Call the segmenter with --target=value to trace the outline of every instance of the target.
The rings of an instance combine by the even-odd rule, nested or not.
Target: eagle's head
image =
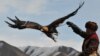
[[[42,26],[42,27],[41,31],[45,31],[48,32],[49,30],[47,26]]]

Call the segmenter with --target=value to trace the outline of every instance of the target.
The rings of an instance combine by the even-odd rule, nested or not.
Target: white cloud
[[[7,11],[12,9],[12,8],[16,10],[18,12],[31,13],[35,13],[39,12],[44,8],[42,7],[46,4],[46,0],[27,0],[29,1],[25,0],[4,0],[0,2],[0,12],[3,12],[1,13],[6,12],[7,12]]]
[[[29,3],[27,7],[26,6],[26,11],[30,13],[33,12],[40,12],[43,7],[46,3],[45,0],[44,1],[42,0],[36,0],[31,2],[30,1],[30,5]]]

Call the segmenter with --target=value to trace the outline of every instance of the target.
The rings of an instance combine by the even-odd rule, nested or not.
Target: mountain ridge
[[[80,52],[76,50],[71,47],[62,46],[48,47],[38,47],[34,46],[20,47],[16,47],[9,44],[3,41],[0,41],[0,56],[77,56],[81,53]]]
[[[79,56],[77,55],[81,52],[74,50],[76,49],[74,49],[70,47],[62,46],[48,47],[39,47],[27,46],[26,48],[22,49],[20,47],[21,50],[30,56]]]

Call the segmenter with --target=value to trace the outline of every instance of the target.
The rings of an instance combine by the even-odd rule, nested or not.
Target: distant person
[[[89,21],[85,24],[86,32],[81,30],[80,28],[73,23],[71,22],[67,22],[67,25],[72,28],[73,31],[77,34],[84,38],[83,44],[82,47],[82,53],[79,54],[79,56],[99,56],[97,52],[98,51],[99,41],[96,31],[97,31],[98,27],[97,23]]]

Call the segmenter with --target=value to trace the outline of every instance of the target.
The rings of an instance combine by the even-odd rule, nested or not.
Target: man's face
[[[94,31],[92,31],[92,30],[87,28],[86,31],[87,35],[88,34],[94,33]]]
[[[86,29],[86,33],[89,33],[89,29]]]

